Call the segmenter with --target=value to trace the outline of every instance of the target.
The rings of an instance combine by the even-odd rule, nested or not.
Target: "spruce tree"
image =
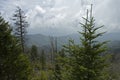
[[[94,16],[93,18],[92,13],[92,5],[91,8],[90,15],[88,15],[88,10],[87,13],[87,18],[83,18],[85,21],[85,23],[81,23],[82,26],[81,26],[83,29],[83,31],[79,33],[82,35],[81,40],[81,52],[82,50],[81,54],[83,54],[83,63],[84,61],[83,65],[84,69],[83,78],[85,80],[100,80],[103,79],[101,80],[105,79],[103,78],[104,74],[102,73],[105,68],[106,62],[105,55],[106,57],[105,51],[106,53],[106,48],[105,46],[107,42],[108,41],[101,42],[98,40],[96,39],[101,36],[106,32],[98,32],[99,29],[103,27],[104,26],[96,27]]]
[[[31,50],[30,54],[31,52],[30,57],[33,63],[35,61],[38,59],[38,53],[37,46],[33,45],[32,44]]]
[[[11,36],[11,31],[10,26],[0,15],[0,79],[3,80],[29,80],[30,78],[31,70],[29,61],[27,57],[23,54],[22,53],[21,48],[18,44],[17,40],[16,39],[12,34]]]
[[[44,70],[45,70],[46,66],[46,58],[44,50],[42,50],[41,53],[40,57],[41,69]]]
[[[60,52],[56,53],[55,62],[54,64],[53,77],[54,80],[62,80],[61,71],[62,66],[61,65],[60,63],[63,62],[61,60],[63,59],[60,59],[64,57],[64,53],[63,55],[64,51],[63,48]]]
[[[65,63],[64,68],[63,73],[67,72],[69,74],[64,74],[63,77],[66,76],[67,76],[67,80],[105,80],[105,74],[103,73],[106,66],[106,59],[105,55],[106,55],[105,53],[106,49],[105,44],[106,46],[107,41],[103,42],[100,42],[98,39],[98,37],[103,35],[106,32],[98,32],[99,29],[103,27],[104,26],[96,27],[94,16],[93,18],[92,13],[92,9],[91,7],[90,15],[89,15],[87,10],[87,17],[82,19],[86,20],[85,21],[85,23],[81,23],[81,27],[84,29],[80,32],[79,32],[81,36],[80,35],[80,40],[81,42],[79,46],[79,44],[75,44],[74,41],[75,40],[70,40],[70,41],[69,45],[64,46],[64,48],[66,52],[65,55],[66,53],[66,58],[63,59],[67,60],[63,63]]]
[[[26,17],[24,11],[19,7],[17,7],[17,8],[14,15],[13,14],[14,28],[14,33],[16,37],[17,37],[20,42],[21,47],[23,52],[25,52],[25,46],[26,36],[27,30],[26,30],[28,26],[28,22],[26,21]]]

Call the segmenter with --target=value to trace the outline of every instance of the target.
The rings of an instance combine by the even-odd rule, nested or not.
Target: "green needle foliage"
[[[81,31],[83,32],[79,32],[81,35],[80,39],[81,43],[80,46],[78,43],[78,45],[74,43],[74,40],[72,40],[70,41],[68,46],[64,46],[65,51],[66,53],[65,52],[66,57],[65,57],[63,62],[60,62],[64,64],[63,71],[62,69],[62,74],[64,74],[63,76],[63,80],[105,80],[106,78],[104,77],[106,77],[103,70],[105,69],[106,65],[106,49],[105,44],[106,46],[107,41],[103,42],[101,42],[97,39],[98,37],[103,35],[106,32],[100,32],[99,34],[98,30],[104,26],[96,27],[95,23],[95,19],[92,16],[92,9],[91,7],[90,15],[88,15],[88,10],[87,13],[87,18],[83,18],[85,21],[85,23],[80,23],[83,30]],[[65,79],[64,77],[65,75]],[[67,79],[66,78],[67,75]]]
[[[98,37],[103,35],[105,32],[98,33],[97,30],[103,27],[104,26],[96,27],[94,22],[95,22],[94,18],[91,16],[92,14],[91,12],[90,14],[90,18],[86,17],[88,18],[82,18],[86,21],[85,22],[84,24],[81,23],[83,30],[83,31],[79,33],[82,35],[81,40],[81,47],[80,47],[82,52],[81,53],[81,54],[83,58],[82,60],[84,61],[81,61],[85,63],[82,63],[83,72],[82,74],[82,78],[83,76],[82,80],[100,80],[103,79],[101,80],[105,79],[103,78],[104,74],[102,72],[104,69],[106,65],[106,63],[105,54],[104,54],[106,50],[105,43],[106,45],[107,41],[103,42],[101,42],[97,41],[97,39]],[[88,17],[88,12],[87,15]]]
[[[16,39],[12,34],[11,36],[11,30],[9,25],[8,22],[6,22],[0,15],[0,79],[3,80],[30,80],[30,75],[32,70],[31,69],[29,61],[27,57],[23,54],[22,53],[21,47],[19,45]]]

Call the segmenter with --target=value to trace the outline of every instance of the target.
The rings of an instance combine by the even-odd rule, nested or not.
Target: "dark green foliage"
[[[37,46],[33,45],[32,45],[31,50],[30,54],[31,52],[30,56],[32,61],[36,61],[38,58],[38,53]]]
[[[54,65],[53,76],[54,74],[53,79],[56,80],[62,80],[62,76],[61,72],[62,68],[61,70],[62,66],[61,62],[64,62],[62,61],[64,57],[64,49],[63,49],[58,53],[56,53],[55,64]]]
[[[31,71],[32,71],[30,67],[30,64],[27,57],[26,56],[22,54],[21,48],[18,43],[15,37],[11,35],[11,30],[9,26],[8,22],[6,22],[0,15],[0,79],[3,80],[29,80],[30,78]]]
[[[98,27],[97,28],[94,22],[95,21],[93,17],[91,16],[88,18],[89,17],[85,18],[82,18],[86,21],[83,25],[81,22],[81,24],[83,28],[83,32],[80,32],[81,35],[82,33],[81,43],[82,41],[81,48],[81,52],[82,50],[81,54],[83,58],[82,60],[84,60],[81,62],[85,62],[82,65],[82,66],[84,69],[84,73],[81,75],[83,75],[83,79],[92,80],[96,80],[103,79],[101,78],[105,75],[102,72],[105,66],[105,54],[104,54],[106,50],[105,43],[106,45],[106,41],[104,42],[99,42],[95,39],[98,38],[100,35],[101,37],[104,33],[105,32],[99,33],[97,31],[98,29],[103,27],[104,26]],[[92,15],[92,13],[89,14]],[[87,15],[88,16],[88,13]]]
[[[64,46],[65,52],[66,57],[64,58],[64,62],[61,62],[65,64],[64,67],[63,72],[61,73],[65,74],[63,76],[64,79],[62,80],[66,80],[66,76],[67,76],[67,80],[105,80],[105,75],[103,71],[105,69],[106,65],[106,61],[105,56],[106,56],[105,52],[106,50],[106,46],[105,48],[106,40],[105,42],[101,42],[97,41],[97,39],[98,37],[103,35],[105,33],[103,32],[99,33],[98,30],[104,26],[98,27],[96,27],[94,18],[92,16],[92,11],[91,9],[90,16],[89,16],[87,11],[87,18],[83,18],[85,21],[85,23],[81,23],[81,28],[82,26],[83,30],[82,32],[78,32],[83,36],[81,38],[80,36],[81,44],[79,45],[75,44],[74,41],[75,40],[70,40],[69,44],[68,46]]]

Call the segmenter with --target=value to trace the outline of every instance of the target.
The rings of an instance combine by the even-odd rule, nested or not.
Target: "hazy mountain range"
[[[46,46],[50,45],[50,36],[48,36],[40,34],[34,34],[26,36],[28,37],[28,41],[27,42],[29,43],[27,43],[29,46],[34,45],[39,46],[37,47]],[[68,40],[73,39],[76,43],[80,43],[80,36],[82,35],[75,33],[77,34],[72,34],[64,36],[60,36],[56,37],[57,39],[58,46],[59,45],[67,44],[68,42]],[[108,43],[113,44],[115,43],[117,46],[119,41],[120,43],[120,33],[118,32],[114,33],[107,33],[97,39],[101,41],[107,40],[111,41]]]

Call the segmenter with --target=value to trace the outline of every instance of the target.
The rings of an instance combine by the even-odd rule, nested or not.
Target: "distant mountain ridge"
[[[29,46],[34,45],[40,46],[38,47],[50,45],[50,36],[48,36],[40,34],[32,34],[34,35],[30,35],[26,36],[28,37],[28,43],[27,43]],[[68,42],[68,40],[72,39],[77,43],[81,42],[80,41],[80,36],[82,35],[75,33],[77,34],[72,34],[64,36],[58,36],[57,39],[58,45],[61,45],[69,43]],[[112,42],[116,41],[120,41],[120,33],[116,32],[118,33],[107,33],[97,39],[101,41],[108,40]]]

